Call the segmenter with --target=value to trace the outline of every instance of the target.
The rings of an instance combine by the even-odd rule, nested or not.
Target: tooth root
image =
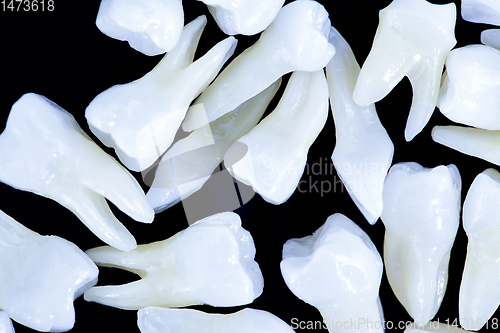
[[[495,0],[462,0],[461,7],[461,14],[464,20],[477,23],[482,23],[495,25],[500,27],[500,4]]]
[[[5,333],[15,333],[11,320],[8,314],[4,311],[1,311],[0,309],[0,332]]]
[[[500,29],[488,29],[481,32],[481,36],[480,38],[482,43],[486,45],[494,48],[498,50],[500,50]]]

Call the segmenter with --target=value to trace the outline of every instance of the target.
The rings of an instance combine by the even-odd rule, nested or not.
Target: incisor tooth
[[[495,25],[500,26],[500,2],[497,0],[462,0],[461,7],[461,14],[464,20],[477,23],[482,23]]]
[[[443,67],[448,54],[456,43],[454,32],[456,16],[456,9],[455,4],[435,5],[423,0],[394,0],[390,5],[380,11],[380,20],[371,51],[362,67],[353,95],[354,101],[360,105],[369,105],[384,98],[405,75],[409,78],[413,88],[413,99],[405,131],[405,137],[407,141],[411,140],[425,127],[433,112],[437,102]]]
[[[1,311],[0,309],[0,332],[5,333],[13,333],[15,332],[10,318],[8,314],[5,311]]]
[[[103,241],[117,248],[127,251],[136,247],[135,239],[121,223],[115,218],[105,200],[106,197],[121,210],[136,220],[149,223],[154,219],[154,212],[147,201],[141,187],[129,172],[97,146],[80,128],[72,115],[42,96],[31,93],[22,96],[13,106],[8,119],[6,129],[0,136],[0,181],[18,189],[29,191],[53,199],[73,212],[95,234]]]
[[[494,48],[498,50],[500,50],[500,29],[488,29],[481,32],[481,43]]]

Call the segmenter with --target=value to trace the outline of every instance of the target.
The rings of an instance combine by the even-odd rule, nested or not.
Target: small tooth
[[[13,106],[5,130],[0,136],[0,166],[0,181],[19,189],[32,192],[53,199],[70,210],[103,241],[121,250],[130,250],[136,247],[135,239],[119,221],[115,218],[105,200],[106,197],[121,210],[136,220],[149,223],[154,219],[154,212],[147,201],[140,186],[130,173],[102,150],[84,133],[70,114],[42,96],[31,93],[22,96]]]
[[[249,185],[267,201],[274,204],[280,204],[286,201],[296,189],[302,175],[306,163],[308,150],[325,124],[328,114],[328,88],[323,69],[312,73],[304,72],[293,72],[283,96],[275,110],[264,119],[247,134],[236,141],[245,145],[249,148],[243,158],[231,165],[225,165],[233,177],[245,184]],[[226,153],[225,164],[228,159],[227,155],[240,155],[234,151],[240,147],[233,144]]]
[[[467,332],[461,329],[456,326],[445,323],[435,321],[431,321],[422,327],[418,327],[417,323],[413,323],[407,327],[404,333],[423,333],[427,332],[432,333],[465,333]]]
[[[390,170],[384,185],[383,194],[384,206],[381,218],[385,225],[384,258],[388,280],[396,296],[416,322],[423,326],[432,319],[440,307],[447,286],[449,256],[459,224],[461,180],[458,170],[454,165],[425,168],[413,162],[395,164]]]
[[[153,208],[158,213],[170,207],[200,189],[210,176],[214,170],[221,162],[228,148],[239,138],[247,133],[255,126],[262,116],[270,102],[276,93],[281,83],[281,78],[278,81],[256,96],[241,105],[233,111],[219,118],[207,125],[194,131],[187,137],[176,142],[162,158],[158,166],[152,186],[146,196]]]
[[[166,240],[145,245],[139,245],[136,249],[126,253],[107,247],[93,248],[86,253],[99,265],[122,268],[138,274],[143,279],[125,285],[94,287],[85,292],[84,298],[88,301],[94,301],[99,303],[124,309],[136,310],[147,306],[178,307],[201,304],[208,304],[214,306],[236,306],[250,303],[263,292],[263,279],[259,266],[254,260],[255,254],[255,247],[250,233],[241,227],[241,220],[236,213],[220,213],[199,221]]]
[[[380,122],[374,104],[363,107],[356,104],[352,99],[352,94],[360,69],[351,49],[343,37],[332,27],[330,33],[329,41],[335,48],[337,53],[332,59],[326,68],[332,111],[335,122],[336,132],[336,145],[332,157],[333,162],[338,173],[352,198],[369,223],[374,224],[381,215],[383,206],[382,199],[382,191],[385,178],[392,161],[394,147],[386,131]]]
[[[185,27],[180,40],[176,47],[162,59],[158,65],[150,72],[140,79],[124,85],[116,85],[98,95],[89,105],[86,110],[86,116],[90,129],[105,145],[114,148],[120,160],[130,169],[134,171],[141,171],[152,165],[170,146],[191,102],[213,79],[227,59],[231,56],[236,45],[236,39],[230,37],[220,42],[202,57],[193,63],[193,57],[200,37],[206,22],[206,16],[201,16]]]
[[[500,50],[500,29],[489,29],[481,32],[481,43],[494,48],[498,50]]]
[[[190,131],[199,128],[233,110],[242,103],[262,91],[282,76],[293,71],[317,71],[325,67],[335,52],[334,48],[327,40],[330,27],[330,20],[324,7],[315,1],[303,0],[297,0],[283,7],[274,21],[262,34],[259,40],[235,59],[223,70],[219,76],[201,95],[194,104],[203,104],[204,108],[191,108],[188,112],[182,126],[185,131]]]
[[[364,324],[360,322],[352,328],[344,327],[339,331],[350,332],[382,332],[383,314],[379,299],[379,289],[383,271],[383,266],[381,257],[368,235],[353,222],[342,214],[337,213],[329,217],[323,226],[318,229],[313,235],[298,239],[291,239],[286,242],[283,248],[283,259],[281,263],[281,272],[288,287],[298,298],[315,307],[320,311],[330,333],[339,330],[334,323],[351,323],[355,321],[366,320]],[[371,327],[367,322],[372,322]]]
[[[496,0],[462,0],[461,8],[461,14],[464,20],[477,23],[482,23],[495,25],[500,26],[500,3]]]
[[[1,311],[0,309],[0,332],[5,333],[15,333],[14,328],[12,324],[11,320],[8,314],[4,311]]]
[[[100,31],[112,38],[128,42],[132,48],[148,56],[152,56],[164,53],[173,49],[176,45],[180,37],[183,30],[184,20],[184,13],[181,0],[131,0],[127,1],[115,0],[102,0],[96,20],[96,24]]]
[[[456,43],[454,32],[456,16],[456,9],[455,4],[435,5],[423,0],[394,0],[389,6],[380,11],[380,21],[370,53],[362,67],[353,95],[354,101],[360,105],[366,106],[384,98],[399,82],[405,75],[409,78],[413,88],[413,99],[405,131],[405,139],[410,142],[425,126],[432,114],[437,102],[442,72],[446,57]]]
[[[56,236],[42,236],[25,227],[0,210],[0,269],[0,308],[6,312],[0,311],[0,332],[13,332],[9,317],[18,322],[33,329],[45,332],[59,332],[71,330],[75,321],[74,300],[97,282],[98,269],[86,254],[71,242]],[[8,329],[2,331],[2,326]]]

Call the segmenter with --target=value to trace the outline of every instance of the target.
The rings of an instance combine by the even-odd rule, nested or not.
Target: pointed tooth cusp
[[[8,314],[4,311],[1,311],[0,309],[0,332],[5,333],[15,333],[14,328],[12,324],[12,322]]]
[[[182,126],[185,131],[190,131],[199,128],[233,110],[242,103],[262,91],[282,76],[293,71],[302,71],[313,72],[324,68],[335,53],[335,49],[328,41],[330,22],[328,15],[324,7],[315,1],[305,0],[297,0],[283,7],[274,21],[262,34],[260,39],[236,58],[225,68],[214,82],[201,94],[194,104],[203,104],[204,108],[191,108],[188,112]]]
[[[456,43],[454,32],[456,16],[456,6],[452,3],[445,5],[435,5],[423,0],[394,0],[389,6],[380,11],[380,21],[370,53],[363,65],[353,93],[354,101],[360,105],[368,105],[380,100],[388,94],[405,75],[409,78],[413,88],[413,99],[405,131],[405,137],[408,142],[423,129],[430,118],[437,103],[442,72],[446,57]]]
[[[462,0],[461,7],[461,14],[464,20],[477,23],[491,24],[493,25],[500,26],[500,3],[496,0]]]
[[[481,32],[481,38],[480,36],[481,42],[483,44],[494,48],[498,50],[500,50],[500,29],[488,29]]]
[[[386,228],[384,247],[384,260],[389,283],[396,296],[408,312],[421,327],[433,318],[440,306],[446,289],[450,251],[453,244],[459,223],[461,181],[458,169],[453,165],[436,167],[432,169],[423,167],[416,163],[410,162],[396,164],[390,170],[384,185],[383,194],[384,206],[381,218]]]
[[[332,159],[338,174],[342,180],[355,203],[370,224],[375,224],[382,212],[382,191],[385,178],[392,161],[394,147],[386,131],[380,122],[374,104],[366,106],[360,106],[352,100],[352,94],[360,69],[350,47],[341,35],[332,27],[330,33],[329,41],[336,48],[336,54],[326,68],[330,97],[330,101],[336,129],[336,144]]]
[[[383,266],[381,257],[368,235],[353,222],[342,214],[337,213],[329,217],[323,226],[312,235],[299,239],[288,240],[283,247],[283,259],[281,263],[281,272],[288,287],[298,298],[315,307],[320,311],[326,324],[337,322],[350,322],[359,318],[364,318],[373,323],[379,322],[372,327],[359,327],[355,332],[383,332],[382,328],[374,330],[374,327],[382,327],[383,315],[379,302],[379,290],[383,270]],[[329,332],[335,332],[334,325],[328,325]],[[350,328],[341,331],[351,332]]]
[[[33,329],[45,332],[60,332],[69,330],[74,326],[75,316],[73,301],[87,289],[97,283],[98,269],[88,256],[74,244],[56,236],[42,236],[28,229],[0,210],[0,269],[0,308],[6,312],[0,312],[0,316],[7,314],[14,320]]]

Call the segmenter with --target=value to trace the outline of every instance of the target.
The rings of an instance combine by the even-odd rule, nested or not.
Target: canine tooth
[[[214,82],[204,91],[196,101],[196,104],[203,104],[205,109],[191,108],[188,112],[182,126],[185,131],[190,131],[199,128],[233,110],[242,103],[262,91],[282,76],[293,71],[317,71],[325,67],[335,52],[334,48],[327,40],[331,23],[324,7],[315,1],[305,0],[296,0],[282,8],[273,22],[262,34],[259,40],[235,59],[225,68]]]
[[[320,311],[330,332],[335,332],[334,322],[350,322],[362,318],[373,323],[371,327],[359,325],[358,329],[345,327],[340,331],[349,332],[382,332],[383,314],[379,299],[379,289],[383,271],[383,266],[381,257],[368,235],[353,222],[342,214],[337,213],[329,217],[323,226],[318,229],[313,235],[298,239],[289,239],[283,247],[283,259],[280,266],[283,277],[288,287],[298,298],[315,307]]]
[[[374,104],[362,107],[355,103],[352,99],[352,94],[360,69],[358,64],[350,47],[343,37],[332,27],[330,32],[329,41],[335,48],[337,53],[326,67],[331,106],[336,128],[336,145],[332,157],[333,162],[338,173],[352,198],[369,223],[374,224],[382,214],[382,191],[385,178],[393,157],[394,147],[386,131],[378,118]]]
[[[312,73],[304,72],[293,72],[282,98],[275,110],[264,119],[247,134],[241,137],[237,142],[244,144],[248,147],[246,154],[238,161],[226,166],[231,175],[242,183],[249,185],[267,201],[274,204],[280,204],[286,201],[295,190],[300,180],[306,163],[308,150],[325,124],[328,114],[328,88],[323,69]],[[232,145],[225,154],[235,154],[234,149],[240,146]],[[228,157],[224,157],[226,165]]]
[[[106,197],[121,210],[136,220],[149,223],[154,219],[154,212],[147,201],[140,186],[130,173],[102,150],[86,135],[69,113],[42,96],[31,93],[22,96],[13,106],[8,119],[6,129],[0,136],[0,181],[18,189],[32,192],[53,199],[70,210],[95,234],[106,243],[123,250],[130,250],[136,247],[135,239],[121,223],[115,218],[105,200]]]
[[[0,312],[1,317],[7,314],[14,320],[33,329],[45,332],[58,332],[71,330],[75,321],[74,300],[97,282],[98,269],[88,256],[74,244],[57,236],[42,236],[25,227],[6,214],[0,210],[0,284],[0,308],[6,312]]]
[[[172,50],[178,42],[182,32],[184,23],[184,13],[181,0],[102,0],[96,20],[96,24],[100,31],[112,38],[124,41],[128,41],[131,47],[140,52],[149,56],[157,55]]]
[[[206,4],[221,30],[228,35],[244,34],[242,35],[254,35],[261,32],[269,26],[275,18],[285,1],[283,0],[245,0],[236,2],[231,0],[199,0]]]
[[[163,332],[176,333],[232,333],[236,332],[247,333],[293,333],[294,331],[289,325],[276,316],[266,311],[258,310],[247,308],[231,314],[209,314],[201,311],[190,309],[169,309],[153,307],[148,307],[138,311],[138,324],[139,328],[142,333],[159,333]]]
[[[262,116],[270,102],[276,93],[281,83],[281,78],[278,81],[256,96],[241,105],[233,111],[194,131],[187,137],[175,143],[162,158],[158,166],[152,186],[146,196],[154,209],[158,213],[170,207],[200,189],[209,178],[213,171],[221,162],[226,151],[238,138],[247,133],[255,126]]]
[[[1,311],[0,309],[0,332],[5,333],[13,333],[15,332],[10,318],[8,314],[5,311]]]
[[[481,43],[494,48],[498,50],[500,50],[500,29],[489,29],[481,32]]]
[[[154,69],[143,77],[130,83],[112,87],[100,94],[91,102],[86,111],[86,117],[92,132],[106,145],[114,148],[120,160],[131,170],[138,171],[146,169],[165,152],[171,144],[191,101],[211,82],[222,66],[235,49],[236,41],[233,37],[229,37],[215,46],[201,58],[192,63],[197,44],[206,22],[206,16],[200,16],[184,28],[180,41],[174,49],[166,55]]]
[[[416,322],[423,326],[433,318],[440,306],[446,289],[450,251],[453,244],[459,223],[461,179],[458,170],[454,165],[425,168],[413,162],[395,164],[390,170],[384,184],[383,195],[384,206],[381,218],[385,225],[384,258],[388,280],[396,296]]]
[[[496,0],[462,0],[461,7],[461,14],[464,20],[477,23],[482,23],[495,25],[500,26],[500,3]]]
[[[371,51],[363,65],[353,93],[353,100],[360,105],[366,106],[384,98],[405,75],[409,78],[413,88],[413,99],[405,131],[405,137],[407,141],[412,140],[425,126],[432,114],[437,102],[442,72],[446,57],[456,43],[454,32],[456,16],[456,9],[455,4],[435,5],[423,0],[394,0],[389,6],[380,11],[380,20]]]
[[[238,215],[231,212],[214,215],[199,221],[166,240],[145,245],[139,245],[136,249],[129,252],[122,252],[110,247],[101,247],[92,249],[86,252],[98,265],[122,268],[138,274],[142,279],[125,285],[94,287],[85,292],[84,297],[87,301],[92,301],[119,308],[136,310],[147,306],[178,307],[200,304],[208,304],[214,306],[236,306],[250,303],[263,292],[263,278],[258,265],[254,260],[255,248],[251,234],[241,227],[241,221]]]

